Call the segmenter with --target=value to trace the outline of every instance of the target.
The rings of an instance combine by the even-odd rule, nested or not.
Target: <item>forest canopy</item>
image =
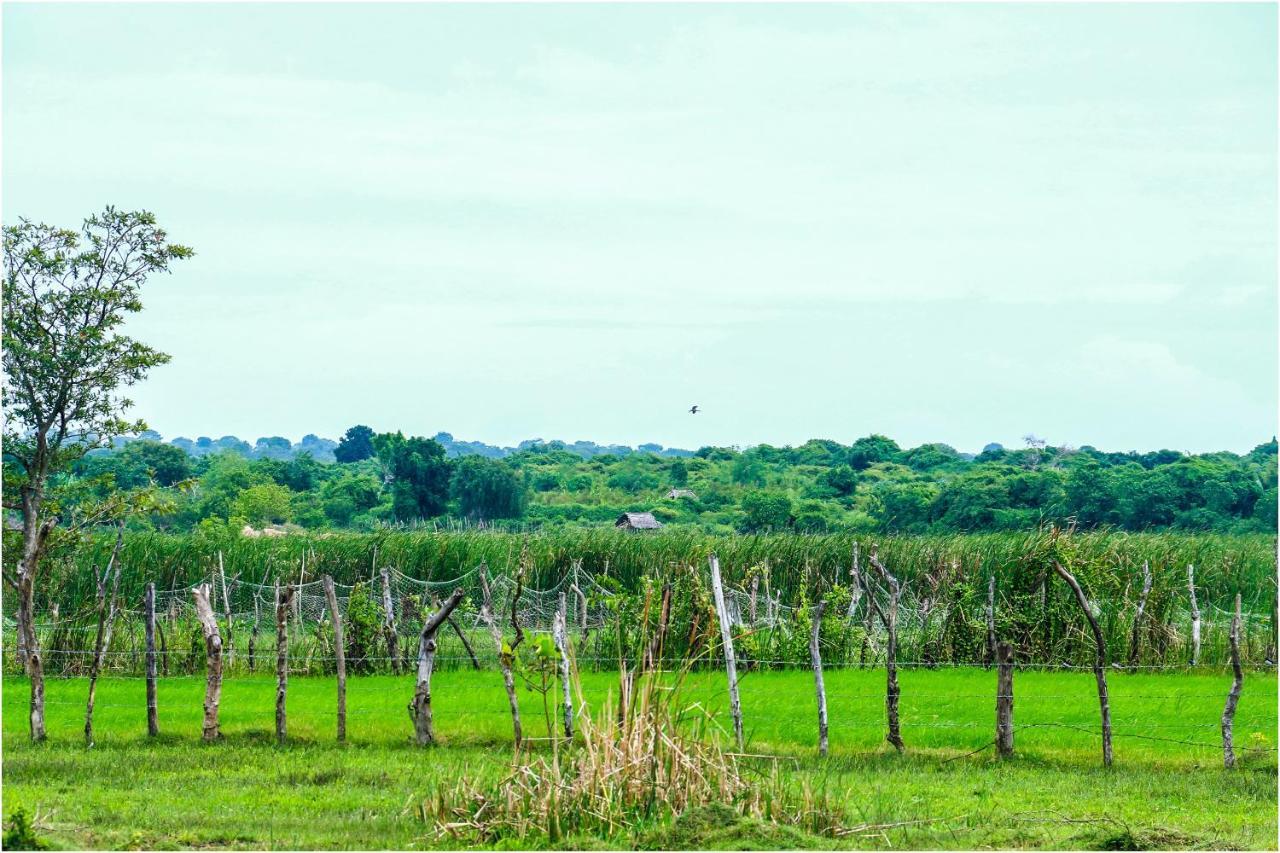
[[[1275,531],[1277,507],[1277,445],[1274,439],[1243,455],[1226,452],[1191,455],[1169,450],[1121,453],[1050,446],[1035,440],[1012,450],[993,443],[974,457],[937,442],[906,449],[882,434],[860,438],[850,444],[817,438],[799,446],[705,447],[693,452],[648,445],[605,452],[596,444],[530,441],[512,449],[455,441],[445,432],[431,438],[385,433],[356,424],[337,442],[309,435],[299,444],[264,438],[252,445],[237,438],[161,441],[155,432],[87,455],[57,484],[66,501],[89,500],[117,489],[155,488],[168,493],[167,510],[135,522],[175,531],[214,526],[295,526],[307,529],[367,529],[448,519],[533,526],[611,525],[622,512],[650,512],[665,525],[688,525],[710,532],[971,532],[1033,529],[1049,521],[1135,531],[1158,529],[1225,532]]]

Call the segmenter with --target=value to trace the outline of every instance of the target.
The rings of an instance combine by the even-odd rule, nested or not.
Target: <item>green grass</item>
[[[989,749],[967,756],[992,740],[995,674],[978,669],[902,672],[904,756],[895,755],[882,741],[884,671],[834,670],[827,673],[833,755],[824,761],[815,755],[815,711],[812,676],[807,670],[745,674],[741,683],[749,749],[762,767],[778,760],[789,785],[807,782],[836,801],[847,826],[876,825],[837,839],[743,821],[713,810],[670,823],[640,825],[607,841],[613,846],[699,847],[790,846],[967,848],[984,847],[1108,848],[1145,847],[1273,848],[1276,836],[1276,674],[1249,671],[1237,719],[1237,745],[1250,748],[1236,771],[1222,770],[1217,725],[1229,679],[1221,674],[1111,675],[1116,764],[1102,770],[1097,736],[1044,723],[1096,728],[1097,705],[1091,673],[1018,672],[1015,684],[1018,757],[999,763]],[[409,848],[447,845],[418,814],[462,778],[494,783],[511,764],[510,723],[498,674],[463,670],[440,673],[432,685],[440,747],[425,751],[412,747],[406,704],[413,688],[410,677],[370,676],[349,681],[348,745],[334,744],[334,680],[296,677],[290,681],[290,744],[277,748],[273,734],[274,679],[267,677],[234,678],[224,685],[221,719],[225,740],[208,746],[199,742],[203,677],[162,679],[159,689],[161,739],[147,741],[142,680],[105,679],[99,685],[95,747],[83,745],[84,679],[54,680],[48,684],[48,743],[33,746],[26,738],[27,683],[22,678],[5,677],[3,700],[3,809],[39,810],[41,836],[61,846],[138,847]],[[685,685],[684,701],[703,703],[726,726],[724,675],[699,672]],[[616,674],[584,673],[583,688],[595,708],[616,685]],[[540,696],[521,691],[526,733],[544,734]],[[545,836],[510,841],[515,846],[546,846]]]

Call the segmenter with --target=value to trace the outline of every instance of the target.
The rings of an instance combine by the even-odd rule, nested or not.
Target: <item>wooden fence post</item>
[[[749,624],[754,627],[757,620],[757,606],[759,582],[760,579],[758,574],[753,574],[751,578],[749,605]]]
[[[1143,584],[1133,623],[1128,660],[1128,664],[1132,668],[1137,667],[1140,647],[1140,635],[1143,617],[1152,585],[1152,574],[1147,560],[1143,562]]]
[[[1187,578],[1190,608],[1192,619],[1191,629],[1192,633],[1192,651],[1191,666],[1198,665],[1201,647],[1201,615],[1198,605],[1194,577],[1194,564],[1187,564]]]
[[[996,660],[998,668],[996,714],[996,744],[999,757],[1010,757],[1014,751],[1014,735],[1013,714],[1014,706],[1013,683],[1014,670],[1012,645],[1006,642],[1000,642],[996,648]]]
[[[398,675],[401,671],[399,653],[399,642],[395,620],[390,581],[388,569],[383,568],[381,572],[383,614],[383,628],[388,650],[388,655],[391,659],[393,672]]]
[[[1236,765],[1233,737],[1234,717],[1242,688],[1243,676],[1239,652],[1239,638],[1241,623],[1241,595],[1237,594],[1235,600],[1235,609],[1229,634],[1231,662],[1233,673],[1233,683],[1227,698],[1221,722],[1224,758],[1224,765],[1228,770]]]
[[[144,624],[146,651],[145,665],[146,669],[146,699],[148,736],[153,737],[158,736],[157,701],[157,668],[155,638],[156,627],[155,606],[155,585],[152,581],[146,585],[144,597]]]
[[[218,718],[223,667],[222,654],[222,641],[210,600],[211,586],[204,582],[193,589],[197,618],[201,625],[206,645],[207,674],[204,706],[203,739],[208,742],[220,738]]]
[[[275,584],[274,600],[276,623],[276,671],[277,679],[275,717],[277,742],[283,745],[287,736],[287,705],[288,659],[288,639],[287,624],[294,591],[292,586],[288,585],[281,589],[278,579]]]
[[[897,627],[899,607],[901,596],[901,587],[898,581],[879,560],[874,544],[868,560],[889,589],[888,611],[878,610],[887,632],[886,653],[886,701],[887,731],[886,740],[900,752],[905,748],[900,733],[899,709],[900,689],[897,678]]]
[[[573,736],[573,709],[570,676],[570,664],[568,652],[567,627],[567,596],[562,590],[558,597],[558,606],[553,625],[553,638],[560,656],[559,669],[563,698],[563,729],[565,738],[571,740]]]
[[[438,630],[463,598],[464,592],[458,587],[448,599],[443,602],[439,610],[424,623],[419,642],[417,679],[414,697],[407,709],[414,723],[417,745],[424,746],[435,744],[434,736],[430,686],[437,646],[435,638]]]
[[[997,656],[997,644],[994,613],[996,581],[994,571],[989,579],[985,612],[987,633],[985,656],[985,665],[988,669]]]
[[[810,639],[810,651],[815,681],[818,715],[818,742],[819,754],[825,757],[828,753],[828,726],[827,707],[820,649],[820,631],[825,602],[819,601],[814,608],[812,618],[812,627]]]
[[[518,696],[516,692],[512,667],[515,649],[507,647],[494,615],[491,593],[486,564],[481,564],[479,574],[483,597],[481,612],[481,618],[488,626],[496,647],[513,721],[514,744],[518,750],[522,742],[522,729],[519,710]]]
[[[346,732],[346,682],[345,649],[342,618],[338,608],[336,593],[332,576],[325,574],[323,580],[324,593],[331,615],[333,628],[337,678],[337,739],[339,743],[345,742]]]
[[[740,752],[744,747],[743,726],[737,679],[735,655],[730,624],[722,586],[718,557],[713,553],[709,558],[711,577],[715,605],[720,626],[731,709],[737,746]]]
[[[1112,763],[1112,736],[1108,692],[1106,680],[1106,658],[1105,643],[1100,628],[1083,591],[1075,577],[1064,568],[1060,562],[1054,560],[1053,564],[1056,572],[1066,581],[1073,591],[1080,607],[1088,621],[1095,640],[1096,651],[1093,669],[1096,679],[1099,698],[1104,766],[1109,767]]]

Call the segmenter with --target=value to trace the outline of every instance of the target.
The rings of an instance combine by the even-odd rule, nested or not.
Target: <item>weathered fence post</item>
[[[1095,640],[1096,651],[1093,669],[1097,685],[1100,707],[1103,759],[1104,766],[1112,766],[1112,735],[1106,674],[1106,655],[1104,638],[1084,592],[1075,577],[1064,568],[1060,562],[1054,560],[1053,564],[1056,571],[1070,586],[1089,624]]]
[[[381,571],[383,614],[384,618],[383,628],[388,650],[388,654],[392,663],[393,672],[398,675],[401,671],[399,653],[399,645],[388,569],[384,568]]]
[[[89,746],[93,746],[93,717],[96,693],[96,683],[101,671],[104,652],[109,647],[115,619],[118,611],[117,596],[121,572],[116,562],[122,543],[123,526],[118,531],[115,545],[101,578],[96,579],[96,605],[98,620],[94,651],[90,671],[84,730],[86,742]],[[109,596],[106,585],[114,567],[115,575]]]
[[[996,744],[998,753],[1002,758],[1012,756],[1014,749],[1014,736],[1013,713],[1014,707],[1013,684],[1014,669],[1013,662],[1013,646],[1006,642],[1000,642],[996,648],[996,660],[998,669],[996,713]]]
[[[274,602],[276,622],[276,670],[277,680],[275,714],[277,743],[285,743],[287,732],[288,640],[287,623],[294,590],[288,584],[282,590],[277,579],[275,586]]]
[[[1191,666],[1197,666],[1199,661],[1201,645],[1201,615],[1198,605],[1194,577],[1194,564],[1187,564],[1187,578],[1190,608],[1192,620],[1191,626],[1192,638],[1192,651]]]
[[[153,737],[158,736],[157,701],[157,668],[155,638],[156,627],[155,606],[155,585],[152,581],[146,585],[144,597],[144,623],[146,654],[145,662],[146,670],[146,699],[148,736]]]
[[[459,587],[424,624],[419,640],[417,679],[414,697],[408,708],[410,716],[414,723],[417,745],[422,746],[434,744],[434,736],[430,686],[437,646],[435,638],[438,630],[465,595]]]
[[[1152,574],[1147,560],[1143,562],[1143,584],[1133,623],[1128,660],[1130,668],[1137,667],[1140,647],[1140,635],[1143,617],[1152,585]]]
[[[850,574],[850,601],[846,619],[852,624],[862,593],[862,583],[859,562],[858,542],[854,540],[851,550],[852,552]]]
[[[984,665],[989,668],[997,654],[997,643],[994,614],[995,598],[995,589],[996,579],[994,573],[989,579],[985,612],[987,633]]]
[[[898,614],[901,595],[901,587],[898,581],[879,560],[874,544],[870,556],[870,562],[889,590],[888,612],[879,611],[887,632],[886,655],[886,711],[888,731],[885,739],[900,752],[905,748],[900,734],[899,707],[900,689],[897,678],[897,628]]]
[[[342,619],[338,607],[333,578],[327,574],[323,578],[323,585],[327,603],[331,614],[334,636],[334,644],[337,678],[337,742],[345,742],[346,730],[346,682],[345,649]]]
[[[193,588],[197,618],[201,625],[206,645],[207,674],[204,707],[203,740],[212,741],[220,737],[218,719],[223,666],[222,657],[222,641],[210,600],[211,587],[205,582]]]
[[[1224,766],[1229,769],[1235,767],[1236,759],[1234,750],[1233,731],[1234,717],[1242,688],[1243,676],[1239,651],[1239,638],[1241,623],[1241,595],[1237,594],[1235,600],[1235,609],[1229,635],[1231,662],[1233,673],[1233,683],[1227,698],[1221,722],[1224,758]]]
[[[508,649],[494,616],[491,593],[486,565],[481,563],[479,574],[482,589],[483,601],[481,609],[481,618],[488,626],[495,644],[513,721],[514,744],[518,750],[522,742],[522,729],[519,711],[518,697],[515,686],[512,665],[514,654],[514,645]],[[513,602],[513,615],[516,608]]]
[[[730,701],[730,709],[733,720],[736,741],[739,751],[744,748],[742,715],[738,689],[735,656],[730,623],[722,586],[718,557],[713,553],[709,558],[714,600],[721,632]]]
[[[570,664],[568,652],[567,627],[567,596],[562,590],[558,597],[558,605],[553,626],[553,638],[560,656],[559,669],[563,699],[563,729],[565,738],[571,740],[573,736],[573,709],[570,678]]]
[[[749,624],[754,626],[757,620],[757,605],[759,582],[760,579],[758,574],[753,574],[751,578],[751,582],[749,604]]]
[[[814,606],[810,642],[810,651],[815,681],[818,715],[818,742],[819,754],[825,757],[828,753],[828,724],[827,707],[820,649],[820,631],[825,602],[820,601]]]

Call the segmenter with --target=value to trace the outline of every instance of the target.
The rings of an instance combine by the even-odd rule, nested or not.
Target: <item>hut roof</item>
[[[659,529],[662,525],[651,513],[631,512],[625,512],[616,520],[615,527],[634,530]]]
[[[686,498],[696,500],[697,496],[692,490],[686,489],[672,489],[666,494],[666,498],[671,499],[675,499]]]

